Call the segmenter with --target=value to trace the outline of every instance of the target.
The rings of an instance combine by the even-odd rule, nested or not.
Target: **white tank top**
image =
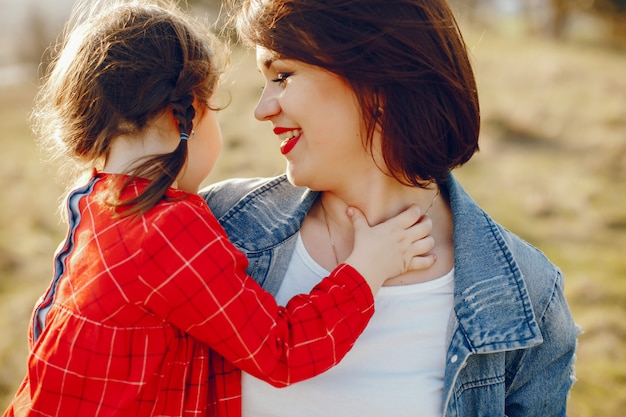
[[[444,276],[428,282],[402,286],[382,287],[375,298],[375,313],[367,327],[352,349],[338,365],[316,377],[279,389],[244,373],[242,381],[243,417],[376,417],[385,416],[441,417],[443,381],[446,350],[446,330],[453,303],[454,269]],[[278,304],[283,305],[295,294],[308,293],[328,272],[312,259],[298,236],[296,247],[277,297]]]

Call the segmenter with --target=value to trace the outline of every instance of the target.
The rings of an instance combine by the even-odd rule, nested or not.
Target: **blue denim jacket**
[[[448,330],[449,345],[444,380],[443,403],[445,417],[536,417],[566,416],[566,398],[574,380],[573,365],[578,329],[574,323],[563,293],[563,280],[560,271],[539,251],[499,225],[477,205],[451,175],[447,187],[454,223],[454,257],[455,275],[454,310]],[[317,197],[317,193],[292,186],[284,176],[267,179],[229,180],[207,187],[201,193],[235,245],[246,254],[250,262],[248,272],[267,290],[275,294],[280,286],[296,242],[296,234],[305,215]]]

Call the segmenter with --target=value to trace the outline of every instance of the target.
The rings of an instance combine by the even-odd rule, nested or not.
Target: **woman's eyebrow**
[[[270,68],[272,65],[276,60],[276,59],[274,56],[263,61],[263,64],[266,69],[270,69]]]

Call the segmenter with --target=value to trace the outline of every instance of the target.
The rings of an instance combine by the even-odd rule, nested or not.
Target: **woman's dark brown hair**
[[[433,181],[444,183],[450,170],[467,162],[478,149],[478,136],[480,121],[479,106],[475,81],[465,44],[452,11],[445,0],[246,0],[236,16],[237,31],[245,44],[263,46],[284,59],[293,59],[323,68],[344,78],[350,83],[359,101],[367,130],[366,146],[371,148],[373,134],[378,125],[381,129],[383,155],[388,169],[395,178],[406,184],[424,186]]]
[[[91,170],[106,159],[112,139],[120,135],[139,133],[156,117],[170,110],[178,122],[181,132],[190,133],[196,111],[205,111],[221,70],[215,55],[216,40],[210,33],[194,26],[194,21],[168,1],[118,2],[105,0],[98,2],[85,3],[70,21],[60,51],[54,58],[40,90],[33,115],[35,130],[49,151],[57,150],[61,155],[69,156],[73,163]],[[135,169],[130,172],[132,178],[122,185],[127,186],[134,177],[140,176],[153,180],[140,196],[128,201],[119,201],[119,194],[112,199],[113,206],[127,206],[126,214],[144,212],[158,202],[183,168],[187,158],[187,141],[182,141],[172,153],[147,158]],[[193,103],[202,103],[197,110]]]

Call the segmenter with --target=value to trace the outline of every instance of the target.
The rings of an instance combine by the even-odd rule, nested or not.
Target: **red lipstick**
[[[289,153],[296,145],[302,134],[301,132],[296,136],[285,139],[281,142],[280,147],[281,154],[285,155]],[[279,135],[283,133],[296,131],[300,129],[292,128],[277,127],[273,130],[276,135]]]
[[[273,130],[273,132],[277,135],[279,135],[283,133],[295,130],[297,130],[296,128],[280,127],[275,127]]]

